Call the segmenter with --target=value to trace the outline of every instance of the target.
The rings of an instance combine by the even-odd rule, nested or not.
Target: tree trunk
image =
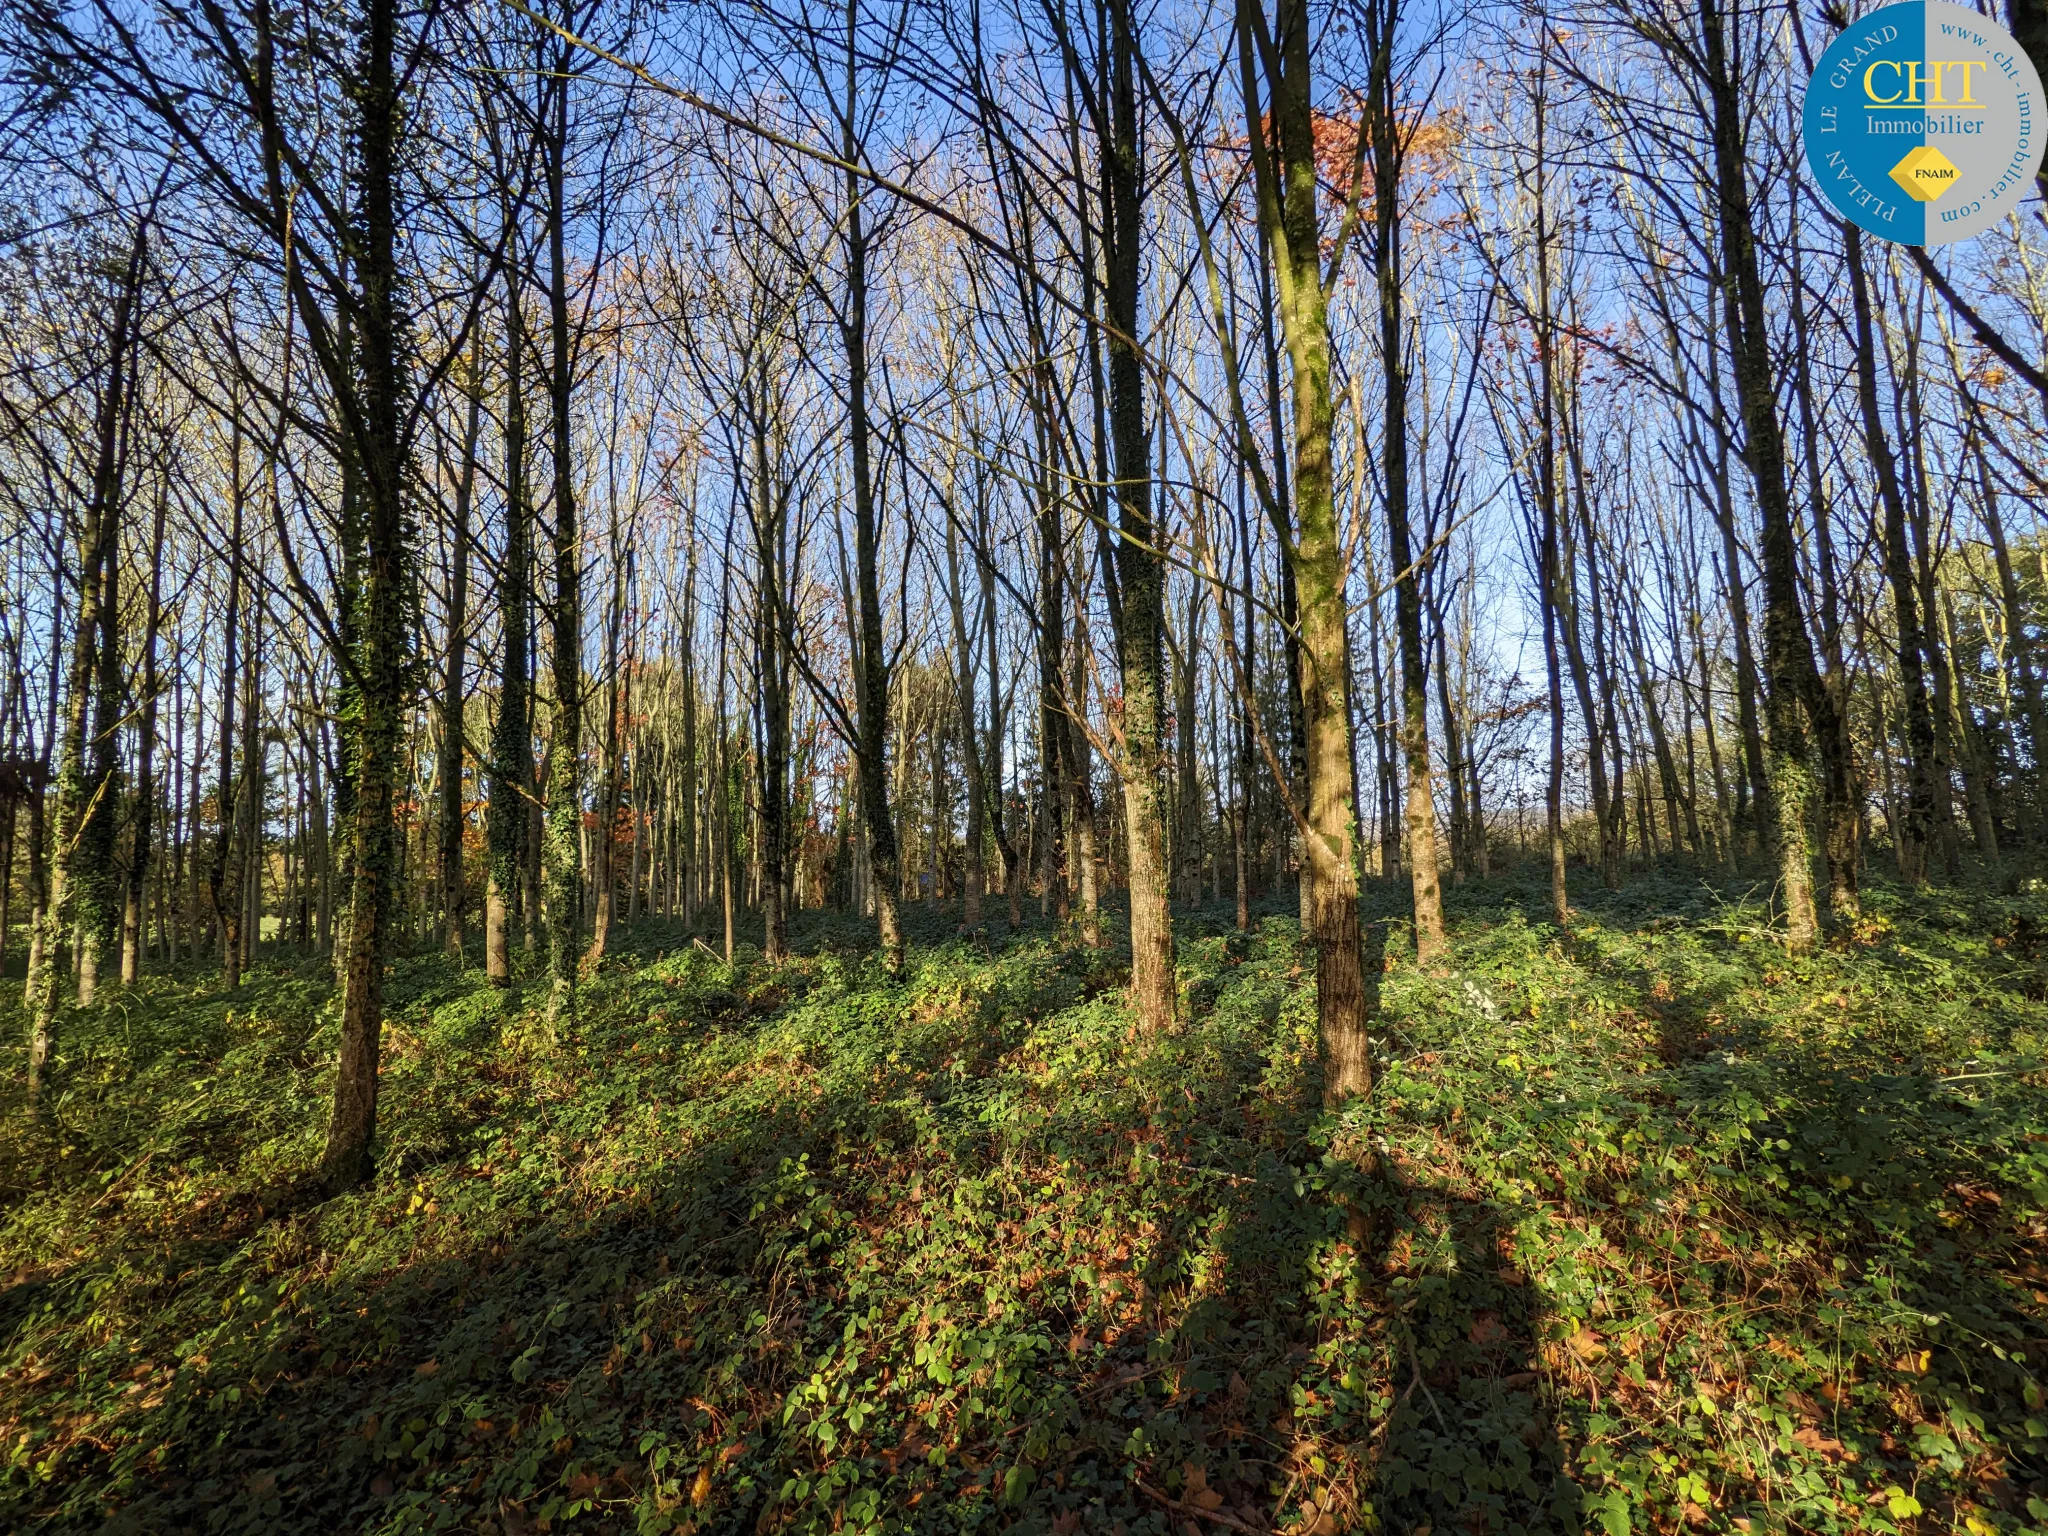
[[[1401,129],[1396,108],[1393,55],[1398,9],[1397,0],[1385,0],[1374,9],[1373,61],[1366,110],[1373,157],[1374,250],[1383,397],[1383,479],[1400,654],[1401,700],[1400,738],[1407,779],[1405,816],[1417,962],[1426,966],[1440,963],[1447,954],[1440,886],[1428,718],[1427,651],[1423,634],[1421,576],[1411,533],[1408,407],[1409,383],[1405,347],[1400,179],[1402,171]],[[1307,529],[1310,468],[1297,465],[1296,486],[1299,519]],[[1316,275],[1320,249],[1312,238],[1307,251],[1296,255],[1300,284]],[[1341,639],[1345,603],[1340,549],[1336,590],[1325,596],[1334,605]],[[1283,154],[1292,170],[1295,155],[1312,155],[1310,144],[1288,145],[1283,136]],[[1312,603],[1303,580],[1304,630]],[[1321,450],[1326,462],[1314,473],[1329,476],[1327,438]],[[1303,408],[1302,380],[1296,380],[1296,412]],[[1309,22],[1305,10],[1293,25],[1305,34]],[[1314,304],[1325,305],[1317,276]],[[1307,90],[1306,56],[1299,85]],[[1297,455],[1303,429],[1297,421]]]
[[[787,645],[782,616],[782,526],[784,518],[780,487],[771,480],[771,413],[775,407],[765,364],[759,371],[754,424],[753,513],[758,567],[755,660],[763,736],[759,770],[758,849],[764,934],[763,954],[770,961],[781,961],[789,953],[786,909],[789,799],[788,778],[790,711]]]
[[[241,853],[240,888],[242,903],[240,966],[246,971],[253,966],[260,935],[264,890],[263,835],[267,758],[261,726],[263,660],[262,643],[263,608],[252,596],[247,606],[247,628],[243,647],[247,660],[242,671],[242,783],[235,803],[242,823],[236,839]]]
[[[357,312],[361,315],[359,447],[365,506],[363,617],[357,661],[361,707],[353,804],[353,883],[345,958],[340,1058],[321,1174],[328,1188],[347,1187],[367,1178],[373,1165],[384,976],[397,858],[395,794],[408,693],[407,595],[414,575],[405,511],[403,318],[400,307],[396,191],[401,113],[394,63],[398,15],[393,0],[362,0],[359,25],[362,67],[356,100],[359,229],[356,233]]]
[[[569,130],[569,76],[565,54],[553,86],[553,119],[545,135],[551,353],[550,390],[554,492],[553,545],[552,685],[554,698],[542,855],[551,983],[549,1016],[552,1021],[574,1020],[582,913],[582,651],[581,550],[572,451],[573,358],[566,255],[565,163]]]
[[[1831,920],[1839,927],[1853,923],[1862,913],[1859,890],[1863,811],[1849,717],[1850,676],[1842,650],[1841,603],[1830,508],[1821,465],[1821,436],[1815,408],[1802,241],[1795,205],[1792,229],[1792,266],[1790,300],[1796,343],[1793,361],[1793,395],[1798,407],[1820,597],[1820,625],[1825,687],[1833,705],[1817,743],[1822,766],[1824,862],[1829,884],[1828,901]]]
[[[958,523],[957,448],[949,453],[946,469],[947,511],[945,537],[948,615],[951,623],[954,655],[954,688],[961,759],[967,789],[966,844],[963,872],[962,928],[971,931],[981,927],[985,881],[983,845],[987,827],[987,787],[978,732],[976,647],[967,625]],[[954,441],[957,446],[960,426],[955,412]],[[988,605],[984,596],[981,609],[985,616]],[[991,671],[991,690],[996,679]]]
[[[985,502],[977,496],[978,515],[976,560],[980,590],[980,620],[985,644],[990,693],[985,796],[991,831],[1002,861],[1008,926],[1013,934],[1022,927],[1022,857],[1006,813],[1003,744],[1008,708],[999,685],[998,616],[993,557],[989,550]]]
[[[1174,855],[1180,900],[1189,905],[1199,904],[1201,897],[1205,818],[1199,770],[1196,722],[1197,655],[1202,624],[1202,583],[1190,580],[1185,629],[1176,672],[1175,722],[1177,735],[1174,760],[1176,774]]]
[[[846,12],[845,101],[840,123],[845,197],[844,245],[847,289],[841,331],[847,362],[847,419],[855,528],[859,683],[857,756],[881,955],[888,973],[901,972],[906,944],[898,915],[899,861],[889,796],[886,756],[889,739],[890,682],[879,587],[879,526],[873,481],[868,393],[868,237],[859,164],[856,27],[858,0],[848,0]]]
[[[463,854],[463,770],[465,758],[465,704],[464,681],[467,615],[469,523],[481,422],[481,348],[479,339],[468,364],[467,412],[452,513],[450,594],[443,668],[438,775],[440,788],[438,870],[443,916],[443,946],[458,964],[463,958],[466,887]]]
[[[137,746],[137,784],[122,920],[122,982],[131,986],[139,980],[145,936],[144,894],[149,865],[157,794],[155,764],[160,684],[157,657],[162,608],[161,601],[162,557],[169,487],[159,489],[152,523],[150,588],[145,620]]]
[[[1780,892],[1786,912],[1786,945],[1793,954],[1810,950],[1817,937],[1807,818],[1813,806],[1813,775],[1808,760],[1808,723],[1824,738],[1834,729],[1833,705],[1818,671],[1800,604],[1782,425],[1778,419],[1771,344],[1748,185],[1742,81],[1731,63],[1719,0],[1700,0],[1722,254],[1728,278],[1724,286],[1725,321],[1760,521],[1764,583],[1769,778],[1775,809]]]
[[[524,883],[531,795],[534,783],[529,670],[532,548],[531,517],[526,488],[526,434],[518,266],[515,258],[506,267],[505,320],[505,395],[503,448],[506,518],[505,548],[499,597],[501,638],[498,708],[493,730],[486,824],[489,859],[485,923],[486,973],[492,985],[508,986],[511,978],[509,925],[512,901]],[[513,216],[508,202],[504,216],[509,227]]]
[[[41,945],[33,957],[29,989],[32,1006],[28,1095],[35,1102],[53,1044],[61,942],[67,928],[77,936],[77,999],[81,1007],[93,1002],[99,953],[110,917],[107,901],[115,819],[116,731],[121,715],[118,578],[123,438],[132,378],[131,349],[147,252],[148,217],[139,221],[110,326],[108,357],[96,407],[93,475],[87,504],[79,525],[79,595],[64,726],[57,762],[57,810],[48,894],[40,916]]]
[[[1239,0],[1237,38],[1247,121],[1261,123],[1257,59],[1263,55],[1277,66],[1268,81],[1275,145],[1254,133],[1252,146],[1262,237],[1271,250],[1292,377],[1294,487],[1298,530],[1292,561],[1301,608],[1302,699],[1307,746],[1308,802],[1303,831],[1313,936],[1317,946],[1318,1017],[1326,1104],[1370,1091],[1369,1006],[1359,919],[1346,674],[1346,570],[1334,488],[1332,363],[1318,221],[1309,10],[1304,0],[1281,0],[1274,34],[1266,35],[1263,9]],[[1383,113],[1391,104],[1390,56],[1394,23],[1391,6],[1385,11],[1375,95]],[[1382,135],[1382,159],[1395,153],[1391,140]]]
[[[1108,134],[1102,146],[1105,339],[1107,343],[1110,431],[1114,453],[1117,520],[1116,568],[1122,615],[1116,634],[1123,697],[1121,781],[1125,808],[1132,954],[1131,997],[1139,1025],[1154,1032],[1172,1026],[1176,1015],[1176,990],[1164,795],[1165,746],[1164,579],[1154,515],[1139,340],[1142,276],[1141,161],[1133,59],[1138,45],[1130,0],[1110,0],[1110,77],[1101,82],[1106,97]]]
[[[37,1100],[54,1040],[62,938],[75,925],[79,943],[78,1002],[92,1002],[107,839],[97,835],[114,821],[111,772],[102,773],[114,721],[106,717],[103,653],[114,624],[107,611],[116,607],[121,436],[131,325],[146,251],[147,221],[139,226],[111,325],[109,354],[97,404],[92,489],[79,526],[78,607],[70,663],[63,731],[56,763],[57,813],[47,895],[40,905],[27,989],[31,1018],[27,1088],[31,1104]],[[88,764],[89,726],[106,734]],[[101,695],[98,719],[90,713],[97,685]]]
[[[1884,567],[1894,603],[1900,688],[1905,700],[1908,790],[1904,814],[1893,824],[1900,877],[1912,885],[1925,882],[1934,815],[1934,729],[1925,680],[1922,616],[1916,596],[1904,501],[1891,448],[1879,410],[1870,288],[1863,259],[1860,229],[1844,220],[1843,230],[1854,308],[1858,402],[1864,431],[1864,445],[1877,483]]]
[[[2048,761],[2048,707],[2044,707],[2042,684],[2027,626],[2027,618],[1998,504],[1998,497],[1980,437],[1973,434],[1972,442],[1978,470],[1983,524],[1994,555],[2009,650],[2020,686],[2035,781],[2032,792],[2020,795],[2018,816],[2023,840],[2031,840],[2039,831],[2041,810],[2039,801],[2044,763]]]

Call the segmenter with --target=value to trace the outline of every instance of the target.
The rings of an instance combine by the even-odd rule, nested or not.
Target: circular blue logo
[[[1939,246],[1979,234],[2015,210],[2031,184],[2048,138],[2041,80],[2023,49],[2001,26],[1975,11],[1944,0],[1912,0],[1874,10],[1839,35],[1816,64],[1803,105],[1803,138],[1809,171],[1836,210],[1866,231],[1897,243]]]

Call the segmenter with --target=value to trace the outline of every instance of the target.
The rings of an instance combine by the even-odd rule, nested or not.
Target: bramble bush
[[[541,1027],[542,988],[501,994],[438,955],[393,970],[378,1177],[347,1197],[310,1196],[338,1027],[322,967],[274,963],[229,994],[198,970],[157,977],[64,1024],[54,1100],[40,1116],[22,1105],[19,997],[11,998],[0,1138],[1,1528],[61,1531],[1214,1532],[2013,1531],[2048,1529],[2047,1106],[2048,920],[2039,897],[1873,889],[1865,921],[1809,959],[1786,959],[1759,895],[1672,868],[1610,895],[1587,889],[1569,932],[1541,921],[1545,892],[1514,874],[1453,892],[1454,963],[1434,975],[1414,968],[1394,889],[1373,894],[1380,1082],[1374,1097],[1331,1115],[1319,1107],[1312,961],[1281,901],[1240,934],[1217,909],[1180,917],[1186,1026],[1157,1039],[1133,1031],[1115,949],[1089,953],[1047,929],[959,938],[931,917],[902,979],[882,974],[861,923],[813,913],[792,961],[723,963],[677,927],[642,924],[585,985],[573,1029]]]

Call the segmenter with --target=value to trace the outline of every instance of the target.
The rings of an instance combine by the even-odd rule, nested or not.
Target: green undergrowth
[[[1583,904],[1569,932],[1541,923],[1542,890],[1509,876],[1454,891],[1454,964],[1419,973],[1389,890],[1374,893],[1380,1087],[1337,1116],[1319,1108],[1312,959],[1281,904],[1240,935],[1218,909],[1180,919],[1186,1028],[1157,1040],[1133,1032],[1115,951],[1083,952],[1046,931],[957,939],[932,915],[900,981],[881,973],[859,923],[817,916],[789,963],[723,959],[671,927],[640,925],[581,991],[579,1017],[560,1025],[439,956],[402,961],[391,975],[378,1176],[361,1192],[319,1201],[299,1183],[318,1156],[338,1023],[321,970],[271,966],[228,995],[207,975],[161,977],[65,1023],[48,1111],[0,1099],[0,1530],[96,1531],[1295,1532],[2008,1531],[2048,1529],[2048,1076],[2048,907],[2037,898],[1873,889],[1864,923],[1808,960],[1784,957],[1757,894],[1669,870]]]

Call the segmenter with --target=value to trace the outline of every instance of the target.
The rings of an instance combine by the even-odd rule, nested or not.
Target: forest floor
[[[580,1021],[552,1037],[532,1003],[436,956],[402,961],[391,976],[379,1176],[359,1193],[320,1202],[296,1190],[319,1153],[338,1024],[318,965],[267,964],[232,994],[198,971],[155,979],[64,1027],[55,1101],[37,1118],[22,1105],[18,992],[0,1015],[0,1529],[94,1532],[708,1531],[1339,1532],[2015,1531],[2048,1528],[2048,898],[1976,888],[1909,894],[1873,880],[1864,924],[1807,961],[1784,958],[1758,891],[1671,868],[1610,895],[1588,885],[1569,933],[1548,927],[1535,871],[1452,891],[1455,963],[1438,975],[1415,968],[1392,888],[1372,896],[1384,948],[1377,1095],[1335,1116],[1319,1108],[1311,965],[1279,904],[1241,935],[1218,908],[1179,920],[1187,1027],[1164,1039],[1133,1036],[1114,952],[1081,952],[1047,933],[961,939],[934,913],[900,983],[882,976],[859,924],[814,915],[788,964],[722,963],[673,926],[640,924],[582,990]],[[1347,1238],[1347,1203],[1374,1214],[1369,1243]]]

